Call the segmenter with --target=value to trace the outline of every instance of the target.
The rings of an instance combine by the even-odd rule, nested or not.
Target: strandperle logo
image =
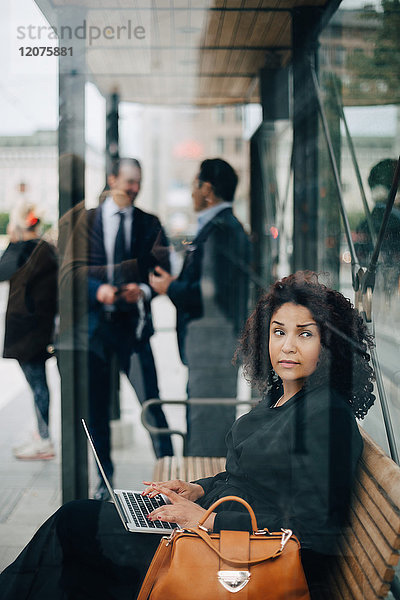
[[[92,24],[88,25],[86,20],[83,20],[81,24],[74,26],[66,25],[62,25],[58,27],[51,25],[47,26],[43,25],[23,25],[16,28],[18,40],[58,40],[62,41],[75,39],[84,40],[88,40],[90,46],[97,40],[144,40],[146,37],[146,30],[144,26],[140,25],[135,25],[131,20],[127,20],[125,25],[106,25],[100,27]]]

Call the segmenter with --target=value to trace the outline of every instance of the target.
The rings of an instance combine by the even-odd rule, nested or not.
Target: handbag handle
[[[198,528],[196,529],[185,528],[185,531],[194,534],[198,536],[208,545],[210,549],[214,551],[224,562],[229,563],[235,566],[240,566],[244,564],[249,566],[258,564],[267,560],[273,559],[277,557],[282,553],[287,541],[291,537],[291,533],[284,538],[285,533],[282,535],[282,539],[280,547],[272,554],[260,557],[255,559],[241,560],[234,559],[223,556],[219,551],[212,543],[208,534]]]
[[[217,506],[226,501],[235,501],[242,504],[248,511],[250,515],[253,534],[258,531],[258,527],[256,517],[254,512],[252,508],[247,501],[239,497],[235,496],[227,496],[222,498],[221,498],[214,502],[209,508],[200,520],[198,524],[200,526],[204,525],[203,524],[211,514]]]

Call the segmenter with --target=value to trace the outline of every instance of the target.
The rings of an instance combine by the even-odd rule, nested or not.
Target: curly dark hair
[[[309,271],[299,271],[273,284],[268,294],[261,297],[246,324],[235,355],[235,360],[240,359],[243,363],[245,378],[263,393],[270,393],[274,399],[281,393],[282,381],[272,368],[268,351],[270,322],[272,316],[280,306],[286,303],[294,303],[306,307],[311,313],[319,328],[321,340],[321,352],[317,369],[307,380],[306,387],[322,383],[327,383],[338,391],[347,400],[357,418],[363,419],[376,399],[373,393],[374,372],[370,364],[369,350],[374,345],[373,338],[369,333],[361,317],[350,301],[337,291],[329,288],[319,282],[317,273]]]

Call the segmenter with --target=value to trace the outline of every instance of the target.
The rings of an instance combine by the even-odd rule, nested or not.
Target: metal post
[[[262,69],[259,75],[260,91],[263,113],[263,123],[252,137],[250,149],[251,157],[251,197],[250,212],[254,252],[253,257],[255,270],[264,285],[257,287],[256,294],[263,293],[277,276],[276,267],[278,260],[279,246],[277,220],[278,189],[276,177],[277,164],[276,153],[276,136],[275,119],[289,119],[289,72],[287,68],[283,68],[277,63],[275,68]]]
[[[320,193],[319,204],[319,237],[324,246],[323,257],[323,270],[330,272],[330,284],[338,290],[340,285],[340,271],[341,227],[341,217],[338,203],[336,199],[337,193],[336,184],[333,176],[328,152],[326,146],[321,146],[320,151],[319,182]],[[340,175],[341,153],[341,142],[340,119],[337,109],[335,91],[332,80],[338,77],[334,74],[324,74],[323,78],[324,100],[325,114],[337,167]],[[341,89],[339,80],[336,88]]]
[[[119,101],[119,96],[117,92],[115,92],[106,97],[106,176],[111,173],[113,162],[119,158],[119,115],[118,111]]]
[[[111,174],[114,161],[119,159],[119,94],[115,91],[106,97],[106,178]],[[110,390],[110,396],[111,400],[110,407],[110,420],[120,420],[120,404],[119,391],[120,385],[119,376],[119,366],[117,357],[115,355],[112,360]]]
[[[294,214],[293,237],[293,251],[292,266],[294,271],[304,268],[318,270],[318,238],[317,234],[318,188],[318,112],[316,102],[311,90],[312,84],[309,66],[310,59],[316,62],[316,51],[317,47],[316,38],[310,35],[320,18],[320,12],[317,8],[309,7],[301,7],[293,10],[293,138]]]
[[[86,257],[86,236],[76,236],[76,227],[82,216],[84,208],[85,142],[85,40],[74,39],[73,55],[59,56],[59,202],[60,226],[59,246],[60,258],[60,291],[59,295],[60,333],[58,357],[61,377],[62,460],[62,482],[63,502],[88,496],[87,444],[80,422],[80,417],[87,417],[88,376],[87,363],[87,341],[84,337],[87,330],[87,286],[77,281],[74,269],[78,258]],[[85,12],[75,7],[59,9],[57,13],[58,24],[74,26],[84,22]],[[77,331],[78,322],[84,338],[80,338]],[[63,271],[67,262],[70,266],[68,274]]]
[[[270,228],[275,225],[277,187],[274,174],[276,165],[275,154],[275,128],[273,120],[263,123],[252,137],[250,147],[250,169],[251,191],[250,216],[253,245],[253,262],[255,271],[262,282],[262,286],[257,285],[255,290],[256,298],[267,289],[273,279],[273,267],[274,257],[278,252],[278,240],[273,240],[270,234]]]

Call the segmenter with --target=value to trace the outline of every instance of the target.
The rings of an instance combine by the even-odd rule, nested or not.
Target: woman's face
[[[303,387],[305,381],[315,370],[317,366],[321,348],[320,333],[316,321],[306,307],[292,303],[285,303],[274,312],[271,318],[269,337],[269,353],[272,366],[277,375],[282,379],[285,396],[294,395]]]

